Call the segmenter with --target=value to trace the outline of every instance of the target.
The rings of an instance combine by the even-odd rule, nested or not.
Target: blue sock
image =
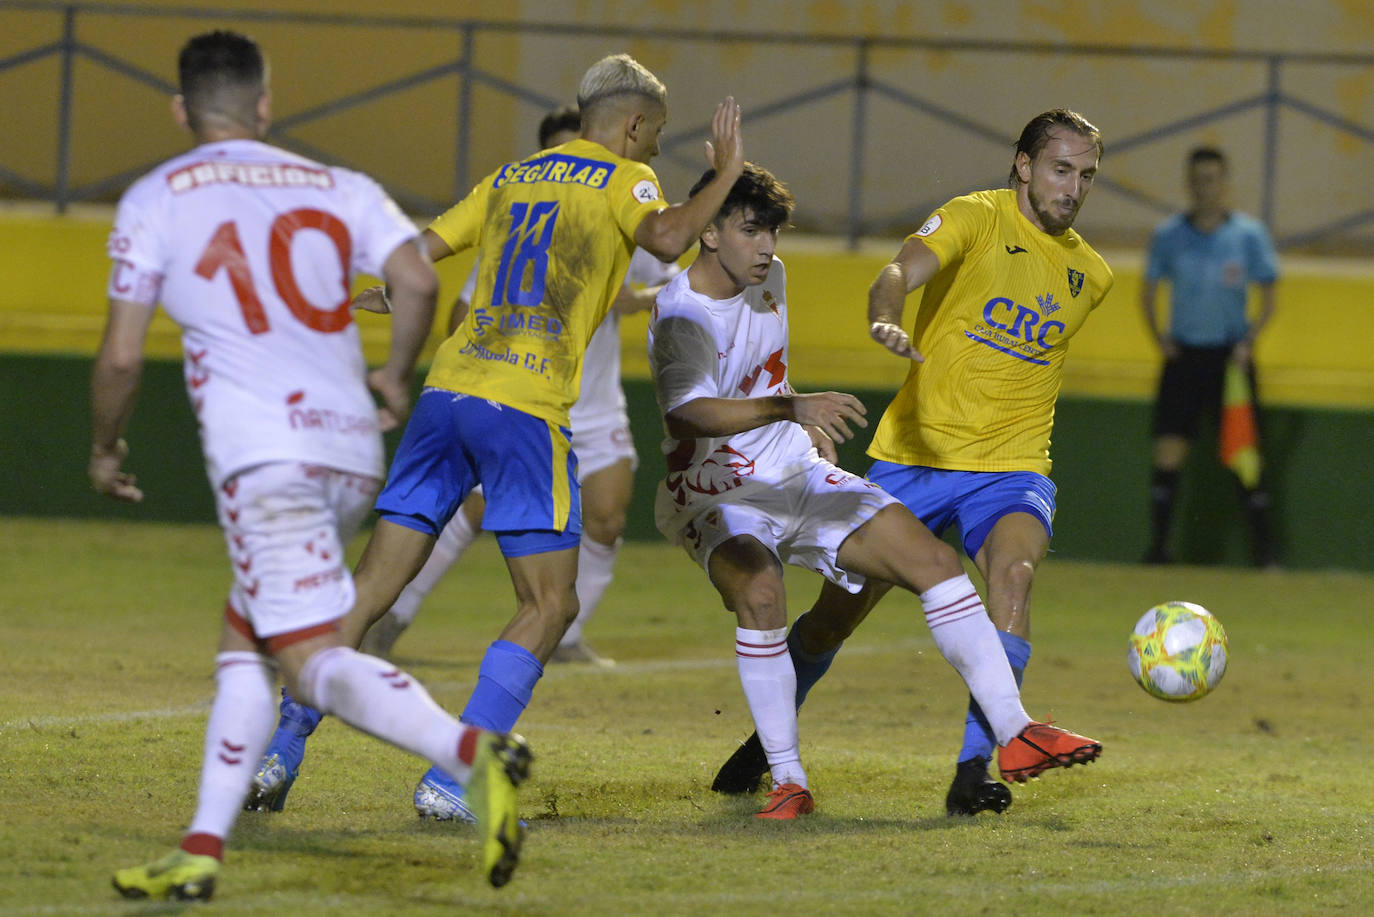
[[[794,623],[787,637],[787,643],[796,673],[796,706],[799,710],[807,695],[816,682],[826,673],[839,649],[839,646],[827,652],[815,655],[806,653],[802,647],[797,626],[806,614],[802,614]]]
[[[984,714],[975,701],[970,697],[963,743],[957,761],[964,762],[976,757],[991,759],[993,750],[996,746],[996,739]],[[998,634],[1009,662],[1018,687],[1022,685],[1023,675],[1031,654],[1031,643],[1016,635],[999,630]]]
[[[266,750],[265,755],[278,754],[288,773],[293,776],[297,773],[304,757],[306,738],[313,733],[325,714],[296,702],[284,687],[281,692],[280,720]]]
[[[478,682],[460,718],[462,722],[498,732],[510,732],[531,698],[533,689],[543,672],[543,667],[532,653],[511,641],[497,640],[489,648],[480,665]],[[421,780],[443,787],[460,796],[464,793],[461,784],[439,768],[433,766]]]
[[[510,641],[496,640],[489,648],[480,665],[478,682],[460,718],[462,722],[499,732],[510,732],[531,698],[533,689],[543,672],[543,667],[534,655],[524,648]]]

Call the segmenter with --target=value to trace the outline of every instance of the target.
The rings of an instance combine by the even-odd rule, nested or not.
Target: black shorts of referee
[[[1205,415],[1215,421],[1219,419],[1223,393],[1226,367],[1234,346],[1196,347],[1180,345],[1178,356],[1165,362],[1161,376],[1154,412],[1152,432],[1155,437],[1176,436],[1192,441],[1196,438],[1201,418]],[[1256,419],[1259,415],[1255,374],[1253,362],[1248,362],[1245,366],[1252,394],[1256,401]]]

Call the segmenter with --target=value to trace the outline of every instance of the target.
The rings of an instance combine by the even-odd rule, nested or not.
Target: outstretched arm
[[[140,503],[144,494],[136,485],[136,477],[121,469],[129,450],[123,437],[134,408],[141,380],[146,336],[154,311],[150,306],[111,297],[105,332],[92,370],[91,390],[92,441],[88,472],[93,488],[99,493],[124,502]]]
[[[676,439],[725,436],[782,421],[792,421],[807,427],[815,427],[835,441],[842,442],[852,438],[851,422],[861,427],[867,427],[865,406],[852,394],[833,392],[794,394],[754,398],[721,398],[701,397],[678,406],[664,415],[668,434]]]
[[[940,268],[939,260],[932,250],[916,237],[906,242],[896,258],[882,269],[870,288],[868,311],[870,336],[896,355],[920,362],[925,358],[912,347],[908,334],[902,327],[905,300],[909,293],[930,280]]]

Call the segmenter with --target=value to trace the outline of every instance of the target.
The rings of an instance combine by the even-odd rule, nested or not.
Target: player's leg
[[[393,461],[386,485],[378,496],[375,507],[382,517],[372,532],[352,580],[355,592],[352,606],[340,622],[343,645],[358,646],[370,625],[393,605],[405,587],[425,565],[439,535],[476,484],[476,475],[461,450],[454,447],[454,432],[463,401],[439,389],[425,389],[418,400]],[[280,722],[254,780],[254,791],[247,801],[248,808],[280,811],[303,760],[306,739],[314,730],[322,714],[298,702],[284,688]],[[371,500],[352,499],[347,491],[340,493],[348,504],[339,508],[332,520],[342,545],[351,540],[372,507]],[[355,491],[353,495],[367,496],[371,491]]]
[[[1173,556],[1169,546],[1171,527],[1184,465],[1197,430],[1203,400],[1197,387],[1204,382],[1204,369],[1196,349],[1184,348],[1177,357],[1167,361],[1161,373],[1152,422],[1154,441],[1151,470],[1150,495],[1150,542],[1143,560],[1147,563],[1164,564],[1172,562]]]
[[[531,755],[520,736],[462,723],[439,707],[415,678],[386,661],[362,653],[341,644],[338,634],[328,633],[289,643],[278,640],[275,651],[290,691],[315,708],[334,715],[352,727],[426,759],[464,787],[467,804],[483,833],[484,870],[491,885],[505,885],[516,864],[524,833],[515,809],[515,788],[528,777]]]
[[[127,898],[205,900],[212,896],[223,857],[223,847],[250,786],[254,770],[271,733],[274,716],[275,664],[259,651],[257,644],[226,622],[216,658],[216,693],[207,722],[196,812],[177,850],[151,864],[119,870],[113,876],[114,887]]]
[[[621,543],[633,487],[634,462],[630,457],[622,457],[586,475],[581,480],[581,493],[583,528],[576,583],[579,611],[550,658],[555,662],[585,662],[603,666],[614,665],[613,661],[599,655],[587,645],[583,638],[584,629],[612,580],[613,568]],[[579,460],[585,459],[579,448]]]
[[[815,684],[826,674],[843,643],[878,601],[892,587],[884,582],[870,581],[857,593],[852,593],[825,579],[815,601],[809,610],[796,618],[788,631],[786,641],[796,678],[795,707],[799,710]],[[758,734],[754,731],[717,771],[711,786],[712,791],[730,795],[749,794],[757,791],[769,769],[768,760]]]
[[[439,535],[427,561],[386,613],[366,631],[359,648],[371,655],[389,657],[397,639],[413,621],[425,599],[447,572],[467,550],[480,534],[482,514],[486,503],[478,488],[472,492]]]
[[[1256,567],[1270,569],[1277,568],[1279,564],[1278,556],[1273,537],[1271,514],[1271,502],[1265,473],[1261,469],[1260,478],[1251,485],[1237,477],[1243,507],[1250,531],[1253,563]],[[1261,413],[1254,365],[1252,361],[1247,361],[1243,368],[1248,380],[1252,409],[1257,431],[1257,438],[1261,448],[1264,442]]]
[[[988,609],[1019,688],[1031,654],[1030,631],[1030,593],[1035,570],[1048,552],[1050,532],[1047,519],[1038,512],[1017,511],[998,517],[975,555],[975,563],[987,582]],[[1023,782],[1050,768],[1089,763],[1100,755],[1101,745],[1094,740],[1045,724],[1031,723],[1010,742],[1005,742],[975,699],[971,698],[966,723],[965,741],[959,756],[960,764],[992,754],[992,741],[1001,746],[997,756],[1002,779]]]
[[[477,683],[462,713],[461,721],[498,732],[510,732],[532,697],[533,690],[544,671],[544,665],[577,612],[577,599],[573,581],[576,574],[578,534],[574,533],[527,533],[519,535],[497,534],[503,548],[517,600],[517,612],[498,639],[489,646],[480,664]],[[418,816],[443,821],[471,821],[474,816],[466,801],[462,780],[436,766],[421,776],[413,795]],[[546,546],[550,549],[525,553],[518,552]]]
[[[378,609],[386,610],[407,582],[401,577],[413,575],[422,567],[435,538],[432,534],[390,522],[385,518],[378,521],[354,575],[357,597],[350,612],[340,621],[341,643],[355,647]],[[325,714],[296,698],[289,685],[283,686],[278,725],[263,756],[254,779],[254,788],[244,804],[250,811],[282,811],[304,759],[307,740]]]
[[[708,575],[722,597],[725,607],[737,616],[735,648],[739,677],[773,780],[773,791],[759,817],[769,819],[791,819],[815,809],[806,775],[801,763],[795,699],[796,689],[795,673],[785,642],[786,610],[781,564],[773,552],[752,535],[730,537],[710,551],[707,561]]]

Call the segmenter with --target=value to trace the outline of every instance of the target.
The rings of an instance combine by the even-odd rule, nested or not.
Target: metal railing
[[[1280,163],[1290,141],[1281,130],[1281,118],[1292,114],[1322,125],[1366,155],[1374,149],[1374,128],[1284,87],[1294,68],[1325,68],[1333,73],[1374,66],[1374,55],[1202,50],[826,34],[727,32],[625,26],[502,22],[455,18],[364,16],[23,0],[0,0],[0,13],[40,14],[60,18],[60,35],[0,58],[0,74],[53,59],[59,62],[54,161],[50,180],[28,174],[0,150],[0,192],[50,201],[60,213],[75,201],[107,200],[163,157],[79,183],[73,180],[75,65],[81,60],[165,94],[176,90],[144,61],[122,57],[81,38],[82,22],[96,16],[185,20],[193,28],[210,19],[218,25],[285,24],[309,30],[368,28],[451,35],[459,48],[456,56],[298,110],[276,120],[268,136],[273,142],[316,159],[357,168],[345,150],[318,145],[302,136],[302,129],[363,106],[394,99],[417,87],[451,81],[457,86],[456,130],[450,155],[452,183],[447,196],[404,182],[386,182],[399,203],[415,212],[438,213],[496,162],[473,169],[474,87],[482,87],[512,101],[548,109],[566,96],[517,81],[500,71],[500,59],[484,60],[477,44],[486,37],[671,43],[742,55],[838,53],[848,62],[843,74],[752,103],[748,110],[750,132],[837,102],[848,105],[849,124],[832,132],[848,136],[846,148],[827,161],[828,172],[843,176],[843,190],[824,217],[799,209],[799,225],[839,232],[851,241],[918,222],[949,193],[895,209],[870,174],[884,164],[882,126],[873,109],[878,102],[941,125],[956,154],[962,141],[1010,149],[1006,124],[991,124],[970,110],[979,106],[905,87],[908,72],[899,65],[884,75],[875,65],[875,56],[957,55],[999,64],[1010,59],[1069,61],[1100,68],[1217,66],[1263,73],[1259,81],[1245,75],[1224,98],[1200,110],[1151,122],[1150,114],[1119,116],[1128,130],[1107,141],[1112,161],[1142,148],[1161,147],[1255,114],[1262,120],[1257,187],[1252,202],[1283,248],[1360,240],[1374,224],[1374,205],[1363,173],[1330,176],[1353,193],[1336,210],[1307,225],[1280,212],[1289,179]],[[1177,208],[1158,188],[1157,176],[1117,178],[1108,169],[1097,185],[1156,218]],[[687,151],[710,134],[708,119],[665,134],[657,167],[680,171],[689,182],[696,161]],[[694,82],[682,66],[661,75],[671,87]],[[972,176],[964,176],[959,190],[980,186]],[[515,158],[528,150],[513,147],[505,158]],[[770,162],[784,176],[790,164]],[[988,87],[969,87],[974,96]]]

